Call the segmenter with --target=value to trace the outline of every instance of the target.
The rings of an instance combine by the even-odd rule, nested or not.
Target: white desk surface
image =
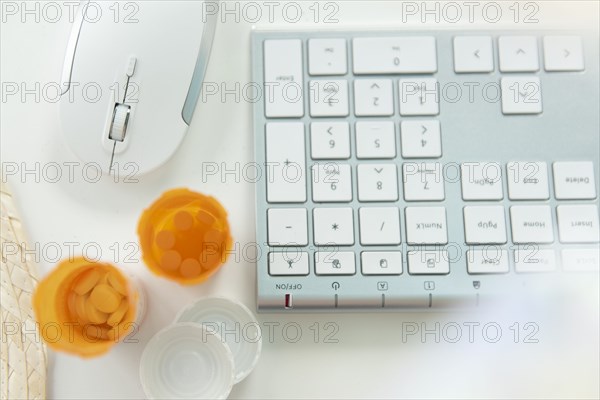
[[[382,314],[346,314],[258,315],[262,324],[279,323],[270,342],[266,328],[263,354],[254,372],[232,390],[231,398],[289,398],[508,397],[599,397],[598,297],[583,295],[577,308],[563,308],[561,298],[552,303],[537,301],[524,307],[507,295],[507,305],[502,309],[471,315],[400,313]],[[222,295],[238,299],[255,309],[255,264],[231,258],[217,275],[203,285],[185,288],[150,275],[136,254],[133,262],[125,262],[126,243],[137,243],[136,226],[140,212],[167,188],[186,187],[216,196],[228,209],[235,239],[241,246],[254,241],[254,186],[231,175],[202,178],[202,163],[221,163],[229,169],[253,161],[252,104],[229,97],[224,103],[216,96],[199,105],[183,146],[166,166],[134,183],[112,183],[109,178],[93,184],[83,180],[81,165],[75,167],[74,182],[69,182],[66,166],[57,184],[31,174],[5,176],[15,193],[32,243],[37,244],[42,274],[52,269],[56,244],[67,257],[68,242],[77,242],[77,253],[88,243],[97,243],[105,260],[115,259],[114,242],[120,250],[116,262],[139,277],[149,295],[148,313],[134,343],[120,344],[104,357],[88,360],[52,353],[49,365],[49,397],[60,399],[143,398],[138,376],[138,364],[144,345],[154,333],[172,321],[174,313],[193,299],[208,295]],[[1,127],[1,163],[33,170],[38,162],[42,172],[49,163],[79,162],[67,148],[59,128],[57,104],[14,96],[2,100]],[[2,82],[25,83],[27,87],[59,81],[70,24],[66,17],[55,23],[7,16],[1,31]],[[249,37],[253,25],[230,18],[218,27],[206,80],[234,86],[235,82],[248,83],[251,76]],[[494,26],[483,21],[461,24],[460,28],[517,28],[598,26],[598,2],[539,2],[539,25],[510,24],[509,2],[499,2],[507,17]],[[339,7],[337,24],[318,24],[317,29],[396,27],[400,29],[419,28],[417,16],[402,24],[402,5],[394,2],[336,2]],[[498,343],[488,343],[478,327],[470,344],[466,322],[498,323],[503,333]],[[256,28],[315,28],[308,8],[313,2],[301,2],[305,18],[297,24],[286,24],[277,12],[274,24],[264,18]],[[402,337],[403,331],[412,322],[432,330],[439,322],[442,335],[438,344],[434,335]],[[297,323],[303,334],[295,344],[285,339],[281,328],[287,323]],[[524,323],[537,323],[539,343],[524,343]],[[337,326],[336,343],[324,343],[325,323],[331,322]],[[462,338],[451,344],[454,322],[462,326]],[[427,28],[454,28],[456,23],[428,23]],[[519,343],[514,343],[514,322],[520,323]],[[315,344],[314,324],[318,322],[320,334]]]

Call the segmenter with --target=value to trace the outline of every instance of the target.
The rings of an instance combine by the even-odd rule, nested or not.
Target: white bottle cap
[[[225,399],[229,394],[233,385],[234,377],[234,363],[233,356],[230,350],[222,341],[220,337],[197,324],[187,323],[178,323],[169,326],[157,333],[149,342],[145,348],[141,358],[140,367],[141,384],[147,397],[153,399]]]
[[[262,346],[262,339],[260,326],[253,314],[245,305],[229,299],[217,297],[210,297],[201,299],[189,305],[179,313],[176,319],[176,323],[190,322],[202,325],[207,331],[218,334],[230,349],[234,357],[235,373],[234,383],[238,383],[248,376],[258,362]]]

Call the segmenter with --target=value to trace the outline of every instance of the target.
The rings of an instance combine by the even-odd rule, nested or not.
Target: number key
[[[354,96],[355,114],[358,116],[391,116],[394,112],[392,80],[386,79],[362,79],[354,81]]]
[[[398,197],[397,172],[395,164],[364,164],[358,166],[358,195],[359,201],[396,201]]]
[[[313,183],[313,201],[318,202],[348,202],[352,200],[351,173],[351,167],[347,164],[340,164],[333,161],[328,163],[316,164],[312,167]]]
[[[439,201],[444,200],[445,196],[444,181],[442,171],[441,163],[404,163],[403,168],[404,196],[406,201]]]
[[[439,121],[433,120],[411,121],[402,121],[401,126],[401,139],[402,157],[407,158],[436,158],[442,156],[441,136],[440,131],[440,125]]]
[[[313,159],[348,159],[350,156],[350,143],[349,124],[346,122],[313,122],[311,125],[311,154]]]
[[[392,158],[396,157],[395,132],[393,121],[361,121],[356,123],[356,146],[357,158],[363,159],[380,158]]]

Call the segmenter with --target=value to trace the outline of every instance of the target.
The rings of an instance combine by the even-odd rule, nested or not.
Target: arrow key
[[[392,80],[388,79],[359,79],[354,82],[354,98],[355,114],[358,116],[391,116],[394,112]]]
[[[332,121],[330,122],[312,122],[310,126],[311,142],[311,155],[313,159],[346,159],[350,158],[350,128],[348,122],[342,121]]]
[[[503,36],[498,39],[499,51],[499,67],[501,72],[534,72],[539,70],[538,49],[537,38],[533,36]]]
[[[533,77],[506,77],[501,79],[501,90],[502,110],[503,114],[538,114],[542,112],[542,99],[540,78],[531,76]]]
[[[543,41],[544,53],[544,62],[546,71],[580,71],[584,70],[584,61],[582,43],[581,37],[576,36],[546,36]]]
[[[358,166],[358,195],[359,201],[396,201],[398,197],[397,169],[395,164],[363,164]]]
[[[491,72],[494,70],[492,38],[489,36],[456,36],[453,41],[454,49],[454,68],[456,73],[480,73]]]
[[[440,126],[440,122],[436,120],[403,120],[401,123],[401,141],[402,157],[407,158],[437,158],[442,156],[442,152]]]

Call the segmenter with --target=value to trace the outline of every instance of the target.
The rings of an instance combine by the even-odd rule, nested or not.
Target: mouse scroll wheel
[[[130,106],[123,104],[116,104],[114,110],[112,122],[109,135],[109,138],[116,141],[123,142],[125,138],[128,122],[130,110]]]

